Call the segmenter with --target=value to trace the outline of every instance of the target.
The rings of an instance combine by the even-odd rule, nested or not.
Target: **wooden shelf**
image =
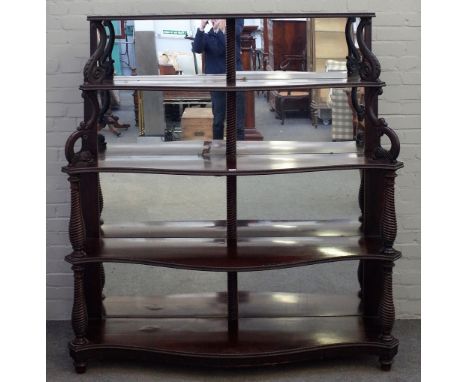
[[[375,17],[375,12],[352,12],[348,13],[328,12],[316,12],[294,13],[263,13],[244,13],[240,14],[236,13],[228,13],[218,14],[202,13],[196,14],[192,13],[188,14],[176,14],[140,15],[118,15],[88,16],[87,21],[114,20],[139,20],[180,19],[201,19],[224,18],[241,18],[245,19],[252,18],[256,19],[261,18],[302,18],[306,17],[315,18],[332,18],[365,17]]]
[[[208,176],[219,175],[233,176],[242,175],[259,175],[338,170],[365,169],[389,169],[394,170],[403,167],[401,162],[390,163],[385,160],[377,160],[366,158],[362,152],[357,149],[354,142],[333,142],[321,143],[317,142],[269,141],[246,141],[238,142],[237,159],[237,169],[228,169],[226,165],[225,148],[225,141],[218,141],[208,142],[180,141],[178,142],[162,142],[151,144],[134,144],[109,146],[106,152],[100,156],[98,166],[82,167],[64,167],[63,171],[70,174],[96,172],[173,174],[180,175],[204,175]]]
[[[87,257],[75,258],[67,257],[67,261],[74,263],[112,262],[121,263],[133,263],[174,268],[213,271],[256,271],[300,266],[327,262],[366,259],[393,261],[400,257],[400,252],[390,255],[380,254],[382,244],[379,238],[361,238],[359,229],[360,223],[355,220],[341,219],[335,220],[293,221],[285,220],[238,220],[238,247],[235,255],[228,251],[226,243],[226,221],[216,220],[211,221],[155,222],[145,222],[115,225],[102,225],[102,240],[89,240],[86,249]]]
[[[102,239],[89,239],[85,247],[86,257],[75,257],[67,256],[67,261],[77,264],[103,262],[130,263],[205,271],[223,271],[232,272],[255,271],[293,267],[329,262],[366,259],[373,260],[393,261],[401,257],[399,252],[387,255],[381,253],[382,243],[378,238],[364,238],[351,233],[356,228],[335,230],[331,228],[320,236],[307,235],[306,230],[295,236],[294,224],[285,236],[280,236],[281,225],[286,232],[287,221],[280,224],[274,222],[264,223],[263,236],[258,235],[260,230],[252,230],[251,236],[240,232],[235,253],[227,248],[227,238],[220,237],[186,237],[186,229],[182,223],[178,230],[173,228],[172,237],[153,237],[148,233],[139,235],[134,233],[126,237],[108,237],[104,231]],[[275,235],[269,236],[268,224],[276,230]],[[249,225],[244,222],[239,225],[249,232]],[[120,235],[126,231],[120,227]]]
[[[119,76],[115,76],[113,80],[97,84],[83,84],[80,88],[84,90],[144,90],[148,91],[179,90],[187,91],[191,89],[195,91],[204,90],[235,91],[289,89],[345,88],[358,87],[380,87],[385,86],[384,82],[377,82],[363,81],[358,78],[347,78],[346,73],[334,72],[305,72],[283,71],[237,71],[237,76],[236,86],[228,86],[226,82],[226,76],[222,74],[176,75]]]
[[[371,321],[358,316],[336,317],[291,317],[269,318],[240,318],[236,323],[235,329],[230,328],[226,318],[112,318],[89,323],[86,345],[77,345],[70,343],[70,354],[77,360],[83,357],[87,359],[93,356],[129,357],[133,356],[158,362],[179,362],[201,366],[214,366],[221,367],[265,365],[338,355],[379,354],[384,351],[397,351],[398,341],[385,342],[380,339],[379,330],[375,329]]]

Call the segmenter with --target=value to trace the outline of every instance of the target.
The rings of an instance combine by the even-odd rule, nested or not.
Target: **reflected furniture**
[[[319,73],[272,71],[235,72],[235,15],[219,14],[216,18],[226,18],[227,75],[179,76],[165,75],[114,77],[111,53],[114,40],[112,20],[187,18],[187,15],[90,16],[90,58],[83,69],[84,80],[80,87],[84,100],[84,120],[70,135],[65,144],[66,165],[62,168],[70,183],[70,217],[69,232],[71,251],[66,257],[72,268],[74,293],[71,320],[74,335],[68,346],[77,373],[85,372],[88,362],[101,358],[151,360],[155,362],[224,367],[241,367],[280,364],[317,359],[365,354],[377,356],[382,369],[389,370],[400,343],[391,333],[395,316],[392,275],[394,263],[402,254],[393,247],[397,231],[394,196],[396,171],[400,169],[398,136],[377,113],[378,98],[386,84],[380,80],[380,63],[372,51],[371,32],[373,13],[305,13],[296,14],[244,14],[243,18],[298,18],[345,18],[348,43],[347,74],[346,78],[331,78]],[[227,91],[227,133],[225,141],[188,141],[109,145],[102,153],[97,150],[98,91],[108,92],[116,89],[144,91]],[[236,91],[318,89],[323,88],[351,88],[354,108],[365,118],[363,148],[353,142],[300,142],[236,141]],[[137,186],[139,176],[179,175],[200,176],[221,176],[226,178],[226,219],[213,220],[148,222],[112,224],[101,219],[103,208],[109,208],[99,180],[102,173],[132,173]],[[362,216],[352,219],[317,220],[312,214],[309,220],[238,220],[237,178],[244,176],[270,176],[281,174],[360,170],[362,183],[356,193]],[[226,275],[226,291],[160,296],[103,296],[106,277],[104,263],[118,263],[222,273]],[[339,294],[265,292],[256,293],[243,290],[237,273],[299,267],[340,261],[360,262],[357,273],[361,291],[345,291]],[[354,99],[357,87],[364,89],[364,106]],[[357,17],[360,22],[355,37],[350,30]],[[386,149],[380,144],[383,134],[391,141]],[[214,16],[196,14],[194,18],[210,18]],[[353,49],[357,42],[361,53]]]
[[[307,41],[308,70],[313,71],[322,72],[326,71],[326,64],[327,60],[345,60],[348,53],[348,49],[346,39],[343,30],[345,29],[347,20],[346,18],[310,18],[307,22]],[[318,89],[313,91],[311,102],[312,114],[312,123],[316,128],[320,117],[325,123],[329,122],[330,115],[329,111],[330,107],[328,103],[329,99],[329,89]]]

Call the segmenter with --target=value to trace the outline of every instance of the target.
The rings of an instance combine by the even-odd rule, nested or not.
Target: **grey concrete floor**
[[[394,334],[400,341],[399,351],[394,360],[391,372],[381,372],[376,356],[363,356],[333,360],[318,361],[281,366],[231,370],[204,368],[184,367],[136,361],[89,361],[87,373],[80,375],[75,373],[72,360],[68,355],[67,342],[73,338],[73,333],[69,322],[57,321],[47,323],[47,382],[97,381],[101,382],[114,381],[136,382],[155,381],[171,382],[176,381],[213,382],[229,381],[236,382],[254,381],[259,382],[283,381],[288,382],[311,382],[315,381],[330,382],[339,381],[368,382],[373,381],[390,382],[415,382],[421,380],[420,371],[420,320],[396,320]]]

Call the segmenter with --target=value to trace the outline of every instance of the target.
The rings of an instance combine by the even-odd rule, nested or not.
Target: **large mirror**
[[[288,141],[318,141],[323,142],[356,140],[363,127],[351,105],[351,89],[287,89],[239,92],[237,100],[238,108],[239,140]],[[135,91],[113,91],[101,133],[108,142],[156,142],[221,139],[225,134],[225,93],[193,90],[155,92]],[[346,77],[346,57],[348,53],[345,35],[346,18],[327,18],[305,19],[251,19],[237,20],[239,52],[237,70],[254,71],[258,77],[274,71],[317,72],[328,72],[337,78]],[[115,76],[154,75],[169,75],[192,76],[207,73],[219,73],[219,64],[203,45],[222,41],[212,38],[225,28],[223,20],[159,20],[113,21],[116,37],[113,53]],[[358,102],[362,102],[363,91],[358,88]],[[201,34],[205,40],[200,42]]]

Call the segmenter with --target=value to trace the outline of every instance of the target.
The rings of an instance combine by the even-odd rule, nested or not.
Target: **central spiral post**
[[[231,176],[227,175],[227,199],[227,252],[229,257],[235,257],[237,254],[237,179],[235,175]],[[226,166],[229,171],[236,170],[236,141],[237,137],[236,114],[236,92],[228,91],[226,97],[227,130],[226,139]],[[228,18],[226,21],[226,87],[236,87],[236,18]],[[229,331],[237,329],[238,311],[238,301],[237,272],[228,272],[227,276],[228,304],[228,313]]]

